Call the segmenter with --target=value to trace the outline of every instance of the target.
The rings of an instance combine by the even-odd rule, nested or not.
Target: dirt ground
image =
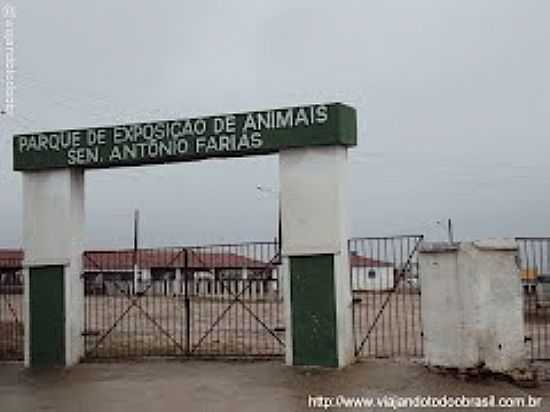
[[[368,397],[463,396],[528,397],[542,397],[542,407],[533,410],[550,411],[550,382],[536,388],[521,388],[504,381],[490,378],[473,381],[465,381],[454,376],[437,374],[415,364],[373,360],[359,363],[341,370],[290,368],[279,362],[154,361],[135,363],[100,364],[81,364],[69,370],[32,371],[24,370],[20,364],[0,364],[0,411],[6,412],[54,411],[58,412],[179,411],[293,411],[316,410],[308,407],[309,396],[357,396]],[[335,408],[335,410],[391,410],[376,408]],[[516,407],[504,410],[518,411],[527,409]],[[405,408],[398,410],[410,411],[418,408]],[[471,408],[470,410],[502,410]]]
[[[130,356],[165,355],[176,356],[185,354],[189,350],[196,354],[213,355],[284,355],[284,318],[282,301],[273,297],[249,300],[243,299],[237,302],[229,298],[212,298],[192,297],[187,310],[185,298],[177,296],[144,296],[136,300],[134,305],[125,297],[98,296],[86,298],[86,328],[89,335],[85,338],[86,348],[91,357],[99,358],[108,357],[122,358]],[[187,312],[191,313],[188,336]]]

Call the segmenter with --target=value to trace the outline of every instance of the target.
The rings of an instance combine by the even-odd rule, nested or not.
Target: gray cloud
[[[11,170],[10,138],[14,132],[119,123],[129,121],[185,117],[326,101],[342,101],[356,106],[359,116],[359,146],[351,151],[350,214],[354,235],[375,235],[414,231],[441,237],[443,231],[433,222],[452,216],[458,238],[549,234],[550,197],[544,194],[550,182],[547,157],[550,150],[550,57],[548,51],[550,3],[542,1],[328,1],[151,2],[105,1],[82,3],[68,1],[32,2],[16,1],[16,117],[1,116],[0,191],[0,247],[20,244],[21,178]],[[130,246],[133,208],[142,209],[144,241],[149,244],[182,244],[271,238],[276,234],[277,197],[258,193],[257,184],[277,189],[277,157],[266,157],[90,172],[87,176],[87,237],[89,246]]]

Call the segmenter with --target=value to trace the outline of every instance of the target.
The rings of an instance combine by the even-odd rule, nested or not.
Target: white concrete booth
[[[517,257],[518,249],[515,241],[503,239],[456,243],[442,243],[424,242],[419,251],[422,289],[421,302],[424,333],[425,360],[429,365],[464,369],[481,367],[496,372],[506,372],[525,367],[526,361],[524,334],[522,290]]]

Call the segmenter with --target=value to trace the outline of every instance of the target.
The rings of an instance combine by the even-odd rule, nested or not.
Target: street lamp
[[[263,185],[258,185],[257,184],[256,189],[260,192],[266,193],[279,196],[278,197],[278,235],[279,258],[281,258],[282,240],[282,231],[281,210],[281,206],[280,191],[275,190],[271,188],[262,186]]]

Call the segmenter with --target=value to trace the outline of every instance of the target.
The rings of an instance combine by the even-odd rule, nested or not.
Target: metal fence
[[[142,357],[146,356],[271,357],[284,355],[285,329],[280,272],[279,245],[274,241],[230,245],[110,251],[88,251],[84,253],[85,306],[84,311],[85,323],[84,340],[87,359]],[[423,355],[423,344],[420,299],[421,290],[417,252],[422,235],[354,238],[349,241],[350,261],[350,280],[353,293],[353,322],[355,349],[358,356],[385,357],[418,357]],[[520,273],[523,288],[526,343],[531,361],[550,360],[550,238],[523,238],[518,238]],[[24,343],[22,254],[12,259],[0,259],[0,360],[22,360]]]
[[[150,356],[269,357],[284,355],[285,329],[280,272],[279,244],[274,241],[231,245],[107,251],[87,251],[83,255],[85,296],[84,313],[85,323],[84,338],[86,359],[125,358]],[[419,275],[416,250],[422,236],[350,239],[350,280],[354,298],[353,316],[356,353],[360,356],[390,357],[395,356],[422,356]],[[23,359],[22,280],[20,268],[2,271],[0,294],[1,333],[0,338],[0,359]]]
[[[87,359],[153,356],[183,356],[268,357],[284,355],[284,329],[281,285],[279,277],[279,245],[273,242],[181,248],[149,249],[114,251],[89,251],[84,254],[85,302],[85,347]]]
[[[523,290],[524,311],[526,342],[531,360],[536,361],[541,360],[550,361],[550,238],[517,238],[519,249],[519,256],[520,272]]]
[[[420,357],[423,353],[423,347],[420,300],[420,282],[417,249],[423,237],[419,235],[406,235],[408,236],[355,238],[349,241],[350,261],[350,278],[353,296],[353,324],[356,355],[376,357]]]
[[[23,296],[23,278],[20,258],[0,259],[0,360],[22,360],[24,352]]]

